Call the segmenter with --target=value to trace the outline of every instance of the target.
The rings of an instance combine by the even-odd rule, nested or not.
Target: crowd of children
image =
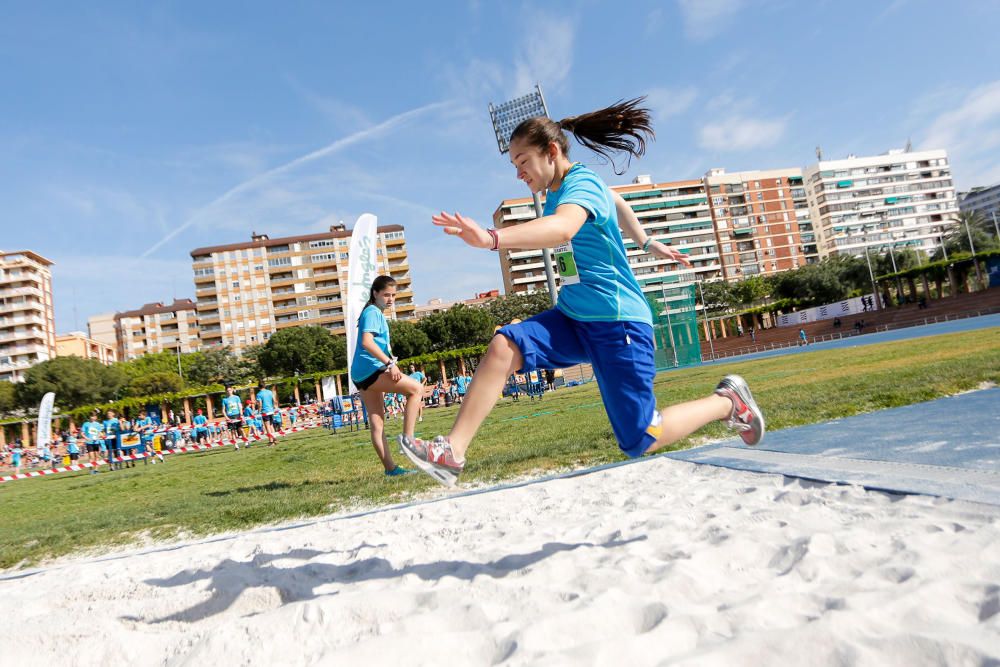
[[[273,393],[259,387],[254,401],[248,400],[244,408],[242,400],[231,387],[227,387],[227,396],[223,401],[224,422],[210,422],[201,409],[197,410],[189,426],[185,427],[178,415],[170,409],[162,420],[142,410],[133,420],[119,415],[113,410],[108,410],[103,417],[95,410],[81,426],[56,433],[51,442],[40,443],[37,447],[26,445],[18,438],[0,447],[0,467],[7,473],[19,473],[87,462],[95,465],[90,474],[97,474],[96,463],[108,460],[107,471],[135,466],[135,460],[123,457],[132,454],[155,454],[141,459],[144,463],[164,461],[158,451],[173,449],[195,444],[205,444],[220,437],[258,439],[266,436],[272,446],[275,442],[275,433],[288,426],[293,428],[298,420],[300,407],[296,404],[284,411],[277,408]],[[158,446],[154,439],[161,432]]]

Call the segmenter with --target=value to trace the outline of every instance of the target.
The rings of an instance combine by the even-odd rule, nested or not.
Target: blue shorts
[[[569,318],[557,309],[550,309],[520,323],[504,326],[498,332],[513,342],[523,354],[524,366],[516,372],[523,374],[536,370],[565,368],[583,363],[592,364],[605,408],[620,449],[631,458],[641,456],[657,439],[661,429],[653,387],[655,370],[653,329],[649,324],[629,321],[599,322],[585,322]]]

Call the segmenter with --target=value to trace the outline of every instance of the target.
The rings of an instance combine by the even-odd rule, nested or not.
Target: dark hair
[[[375,278],[370,289],[369,297],[364,307],[375,304],[376,294],[384,290],[388,287],[396,284],[396,280],[390,276],[386,275],[380,275]]]
[[[619,175],[624,173],[633,157],[638,158],[644,154],[647,138],[655,138],[648,109],[639,106],[646,98],[640,97],[625,101],[620,101],[606,108],[578,116],[571,116],[556,122],[546,117],[530,118],[520,123],[509,138],[512,143],[516,138],[542,150],[546,150],[550,143],[555,142],[565,155],[569,156],[569,144],[564,130],[572,133],[581,144],[609,160]],[[628,156],[625,167],[619,172],[611,155],[617,152],[625,152]]]

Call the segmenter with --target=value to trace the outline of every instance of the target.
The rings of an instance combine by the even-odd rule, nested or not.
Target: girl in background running
[[[369,298],[359,318],[357,343],[350,370],[352,381],[359,390],[369,417],[371,441],[388,477],[393,477],[413,472],[395,464],[383,430],[386,413],[386,394],[397,393],[406,396],[403,435],[409,439],[413,439],[416,420],[419,412],[422,388],[418,382],[401,371],[391,353],[389,330],[383,311],[394,303],[397,285],[393,278],[384,275],[376,277],[370,289]]]
[[[443,484],[453,486],[463,469],[468,446],[511,374],[591,362],[618,446],[632,458],[671,444],[713,421],[724,420],[750,445],[758,444],[764,433],[764,418],[742,377],[727,375],[709,396],[658,410],[653,389],[655,370],[652,314],[643,293],[630,268],[619,225],[643,251],[690,266],[686,256],[647,236],[630,207],[589,168],[569,160],[568,130],[583,145],[608,158],[619,150],[637,158],[644,153],[647,138],[653,138],[648,111],[640,107],[641,98],[557,122],[543,116],[525,120],[513,131],[509,146],[511,163],[529,190],[547,196],[543,218],[498,230],[485,228],[457,213],[435,215],[432,222],[474,248],[494,250],[553,248],[561,284],[557,306],[525,321],[502,327],[492,340],[449,434],[426,442],[402,434],[399,446],[418,467]]]

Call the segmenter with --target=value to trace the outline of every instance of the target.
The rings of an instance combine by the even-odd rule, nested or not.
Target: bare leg
[[[361,396],[368,411],[370,434],[373,446],[386,472],[394,470],[396,466],[384,435],[384,400],[382,392],[370,388],[361,392]]]
[[[403,418],[404,420],[403,433],[411,439],[414,435],[416,422],[422,402],[422,386],[415,380],[405,375],[401,377],[399,381],[393,382],[384,372],[368,390],[380,393],[398,393],[407,396]]]
[[[651,452],[676,442],[713,421],[727,419],[732,412],[733,404],[729,398],[713,394],[707,397],[669,406],[660,412],[662,419],[662,431],[660,437],[646,451]]]
[[[492,339],[485,356],[477,368],[472,382],[461,405],[456,421],[448,436],[455,459],[461,461],[472,439],[480,426],[495,404],[509,375],[523,366],[523,357],[517,346],[507,336],[497,335]]]

